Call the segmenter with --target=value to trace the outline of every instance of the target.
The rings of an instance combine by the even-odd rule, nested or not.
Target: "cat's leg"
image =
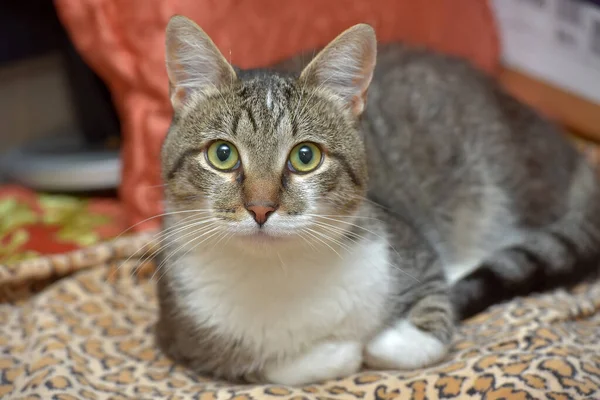
[[[596,168],[591,167],[582,157],[577,166],[571,172],[569,184],[559,192],[549,191],[547,209],[557,211],[564,207],[562,217],[553,216],[547,225],[528,227],[524,221],[522,226],[513,227],[517,232],[519,239],[517,243],[498,249],[484,258],[477,268],[453,284],[452,291],[452,298],[458,318],[463,319],[482,311],[491,305],[518,296],[568,286],[594,276],[600,271],[600,185]],[[534,191],[527,196],[542,196],[540,192]],[[507,195],[516,196],[509,187]],[[534,181],[540,178],[530,178]]]
[[[252,381],[266,381],[270,383],[294,386],[322,382],[328,380],[346,377],[359,371],[362,364],[362,344],[354,341],[336,342],[332,341],[318,344],[306,352],[294,358],[270,363],[256,376],[246,377]]]
[[[597,269],[598,263],[596,257],[586,256],[591,253],[586,248],[587,238],[583,235],[567,231],[557,232],[548,230],[523,233],[521,243],[497,250],[484,259],[477,268],[457,281],[452,288],[452,301],[455,306],[458,319],[463,319],[482,311],[491,305],[514,297],[569,284],[578,281],[592,270]]]
[[[393,321],[392,325],[386,328],[374,337],[366,346],[364,356],[366,365],[373,369],[392,369],[407,370],[429,366],[442,360],[447,353],[454,331],[454,321],[452,308],[447,292],[443,291],[427,295],[416,302],[405,317]],[[422,291],[431,291],[427,287]]]

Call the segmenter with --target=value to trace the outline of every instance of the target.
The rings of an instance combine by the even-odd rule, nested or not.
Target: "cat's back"
[[[362,122],[369,162],[370,193],[376,200],[401,213],[411,215],[422,225],[427,225],[449,237],[454,234],[455,223],[463,213],[471,214],[475,210],[495,220],[527,219],[535,225],[553,219],[560,211],[561,197],[567,192],[581,157],[557,127],[505,92],[495,80],[463,59],[401,44],[380,46],[377,65],[368,94],[368,105]],[[544,199],[545,207],[540,207],[540,199]],[[553,163],[543,161],[553,159]]]
[[[379,46],[376,68],[368,94],[367,120],[387,119],[388,124],[395,121],[411,125],[412,129],[432,130],[432,128],[440,128],[446,131],[455,130],[466,124],[487,124],[497,122],[504,117],[504,108],[509,106],[498,87],[491,78],[462,58],[432,51],[422,47],[409,46],[399,43],[394,43]]]
[[[471,168],[473,164],[490,161],[490,156],[504,151],[511,139],[511,130],[507,123],[503,102],[499,97],[499,92],[488,77],[461,59],[421,48],[396,43],[379,46],[377,64],[368,94],[368,104],[362,121],[368,155],[371,191],[382,201],[396,202],[401,192],[404,196],[411,194],[422,198],[411,200],[404,198],[407,202],[424,204],[442,195],[442,185],[452,182],[452,188],[459,189],[462,184],[481,184],[481,170]],[[405,204],[410,208],[414,208],[415,204]]]
[[[392,140],[396,137],[414,136],[416,140],[423,142],[428,140],[461,142],[466,145],[477,143],[491,145],[497,150],[523,145],[540,153],[544,151],[541,146],[554,153],[573,153],[559,130],[530,107],[522,103],[506,92],[499,82],[463,58],[432,51],[426,48],[404,45],[399,42],[379,46],[376,67],[368,95],[368,105],[365,117],[367,134]]]

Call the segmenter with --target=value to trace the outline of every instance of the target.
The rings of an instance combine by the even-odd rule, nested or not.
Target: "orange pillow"
[[[262,66],[273,63],[302,51],[325,45],[345,29],[359,22],[369,23],[375,28],[381,43],[397,40],[429,46],[438,50],[466,57],[486,71],[496,74],[499,61],[499,49],[494,20],[488,2],[481,0],[377,0],[165,0],[54,0],[59,16],[82,56],[105,81],[109,87],[121,119],[124,139],[122,150],[123,172],[120,193],[131,225],[162,213],[159,160],[160,146],[170,124],[171,108],[168,98],[168,83],[164,63],[164,30],[172,14],[182,14],[196,21],[211,37],[227,58],[241,68]],[[137,230],[156,227],[159,220],[155,218],[138,225]]]

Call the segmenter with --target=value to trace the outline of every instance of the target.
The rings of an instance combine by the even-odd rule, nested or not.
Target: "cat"
[[[581,278],[597,270],[600,217],[600,187],[596,172],[554,125],[503,91],[496,82],[462,59],[400,44],[378,45],[373,28],[365,24],[354,25],[334,39],[302,69],[297,57],[270,69],[242,70],[230,65],[203,30],[186,17],[173,16],[166,31],[166,59],[174,117],[161,151],[166,210],[158,270],[159,319],[156,328],[157,342],[164,353],[198,373],[235,381],[301,385],[349,376],[362,368],[408,370],[440,363],[447,355],[457,322],[501,300]]]

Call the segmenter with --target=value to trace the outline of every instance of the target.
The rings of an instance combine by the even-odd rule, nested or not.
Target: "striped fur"
[[[302,384],[349,375],[362,367],[408,369],[429,365],[442,359],[451,343],[455,322],[503,299],[579,279],[596,269],[600,209],[598,177],[557,128],[509,96],[492,81],[461,60],[397,44],[377,48],[372,28],[360,24],[343,33],[310,61],[300,56],[268,69],[246,71],[231,67],[202,30],[185,18],[174,17],[167,31],[167,65],[175,114],[162,151],[163,176],[166,183],[167,211],[159,272],[160,317],[157,327],[158,342],[167,354],[197,371],[231,379],[259,380],[285,384]],[[295,145],[309,141],[321,146],[324,157],[316,171],[301,175],[289,169],[288,154]],[[207,147],[216,139],[233,142],[241,156],[240,167],[224,173],[211,167],[206,156]],[[267,222],[256,225],[247,206],[259,202],[273,209]]]

